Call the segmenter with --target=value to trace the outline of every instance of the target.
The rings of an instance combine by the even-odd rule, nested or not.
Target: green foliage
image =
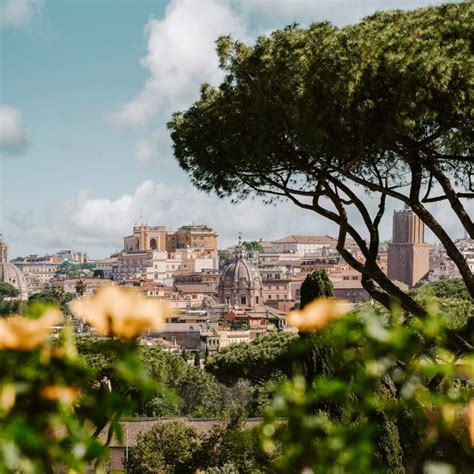
[[[303,308],[315,299],[321,297],[334,297],[334,292],[333,285],[325,269],[317,269],[308,274],[302,284],[300,294],[300,307]]]
[[[19,296],[19,290],[12,285],[8,283],[4,282],[0,282],[0,300],[1,300],[7,297],[8,298],[15,298]]]
[[[291,374],[293,361],[289,355],[292,343],[297,338],[295,334],[279,332],[259,337],[250,343],[244,343],[227,347],[207,360],[205,369],[216,377],[218,381],[227,385],[233,385],[240,378],[249,380],[258,384],[262,384],[272,378],[278,377],[284,374],[289,376]]]
[[[102,466],[108,456],[108,448],[96,437],[103,429],[109,438],[113,434],[121,440],[120,417],[133,414],[136,409],[135,401],[115,391],[111,391],[106,383],[96,383],[96,373],[79,355],[70,329],[66,324],[59,339],[46,341],[31,350],[16,349],[4,349],[0,350],[0,436],[0,472],[31,472],[54,473],[63,465],[77,472],[83,472],[92,461]],[[142,366],[138,358],[136,345],[133,341],[108,340],[103,343],[109,358],[114,361],[107,374],[122,385],[132,387],[144,395],[156,389],[154,383]]]
[[[203,85],[200,100],[183,113],[176,113],[169,122],[177,160],[198,188],[224,195],[244,196],[277,181],[285,171],[292,170],[299,186],[305,189],[314,182],[316,166],[320,163],[337,166],[350,162],[353,174],[364,178],[370,172],[366,166],[375,162],[392,167],[391,182],[396,182],[408,167],[401,157],[400,141],[421,141],[437,131],[436,140],[428,140],[432,150],[444,157],[465,155],[457,161],[456,177],[467,188],[465,169],[469,166],[472,131],[472,113],[471,28],[473,13],[472,1],[410,11],[379,12],[354,25],[337,28],[328,23],[315,23],[307,28],[292,26],[258,38],[254,46],[249,47],[228,37],[220,38],[217,49],[221,68],[228,74],[218,89]]]
[[[5,316],[11,314],[18,314],[24,311],[26,305],[18,298],[19,294],[19,290],[12,285],[4,282],[0,282],[0,317]]]
[[[0,299],[0,317],[6,316],[12,314],[22,314],[25,310],[25,303],[18,299],[14,299],[10,300],[4,299],[5,300]]]
[[[261,430],[263,446],[268,453],[281,450],[273,466],[276,472],[299,472],[311,468],[315,473],[356,472],[421,472],[427,461],[447,461],[447,452],[457,453],[450,460],[458,473],[474,462],[474,451],[470,445],[463,413],[471,394],[472,387],[458,380],[458,373],[472,374],[473,354],[458,359],[449,349],[449,336],[451,330],[440,316],[432,315],[422,320],[414,318],[401,324],[396,313],[389,318],[367,307],[361,311],[335,321],[317,334],[323,340],[338,342],[334,350],[325,352],[327,370],[316,367],[310,381],[300,373],[284,381],[275,389],[273,399]],[[294,343],[301,345],[308,342],[302,337]]]
[[[85,281],[81,279],[77,282],[77,283],[75,287],[76,292],[78,296],[83,296],[87,289],[87,285]]]
[[[425,284],[413,290],[412,293],[417,296],[424,297],[447,298],[455,298],[472,302],[472,298],[467,289],[465,282],[459,278],[451,279],[441,280]]]
[[[264,250],[261,244],[257,241],[244,241],[243,240],[242,245],[247,251],[256,251],[263,254]]]
[[[242,408],[234,408],[230,412],[226,412],[222,420],[216,424],[208,436],[204,438],[201,448],[196,457],[198,466],[208,472],[251,473],[260,473],[271,472],[270,467],[271,457],[264,453],[260,446],[257,429],[253,428],[246,428],[246,420]]]
[[[226,387],[220,384],[213,375],[204,371],[200,368],[188,364],[182,357],[165,352],[159,347],[140,346],[139,351],[140,361],[155,382],[155,391],[144,398],[141,392],[123,383],[114,373],[114,368],[116,361],[114,352],[109,350],[109,341],[86,336],[77,337],[78,351],[94,372],[95,383],[107,385],[113,390],[134,401],[136,409],[135,414],[142,416],[186,416],[199,418],[208,417],[218,417],[230,406],[239,402],[247,411],[250,416],[260,414],[260,408],[263,401],[263,395],[253,388],[242,382],[233,387]]]
[[[433,282],[422,286],[412,291],[414,299],[425,306],[429,307],[432,314],[437,314],[444,319],[446,326],[467,341],[474,345],[474,301],[468,292],[463,280],[459,279],[452,279]]]
[[[37,303],[48,305],[57,306],[63,313],[68,314],[68,303],[74,299],[74,294],[66,293],[62,287],[56,287],[51,290],[47,290],[37,293],[30,295],[28,299],[28,303],[29,305]]]
[[[191,474],[198,470],[204,470],[209,473],[223,474],[246,473],[261,473],[270,472],[270,457],[262,451],[258,439],[258,432],[254,429],[247,429],[245,425],[246,421],[241,410],[234,410],[229,413],[225,413],[222,420],[216,420],[216,424],[209,433],[198,434],[195,429],[187,425],[185,421],[179,419],[159,422],[147,433],[142,434],[134,447],[130,450],[129,461],[127,466],[130,473],[176,473]]]
[[[159,472],[163,474],[186,473],[194,473],[193,459],[202,442],[201,436],[192,428],[188,426],[180,420],[165,422],[159,422],[147,433],[140,435],[135,446],[130,449],[129,460],[127,466],[128,472],[132,474],[154,474]]]
[[[214,417],[219,416],[222,412],[223,407],[222,402],[222,395],[221,390],[214,377],[199,368],[190,367],[179,382],[178,392],[183,402],[181,413],[185,416],[196,417]]]

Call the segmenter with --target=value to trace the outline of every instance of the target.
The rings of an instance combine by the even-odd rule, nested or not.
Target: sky
[[[300,210],[287,202],[270,207],[257,200],[249,200],[237,205],[197,191],[174,159],[166,124],[172,112],[186,109],[198,98],[200,83],[207,82],[218,85],[223,76],[218,67],[214,41],[220,36],[229,34],[250,44],[260,35],[296,22],[302,25],[328,20],[339,26],[354,23],[377,10],[397,8],[406,9],[441,3],[433,0],[33,0],[0,0],[0,230],[9,244],[11,256],[51,253],[61,249],[85,250],[93,257],[104,257],[122,248],[122,236],[129,234],[134,224],[164,225],[172,229],[195,221],[210,225],[218,232],[220,246],[234,244],[240,232],[245,240],[274,239],[291,234],[337,234],[334,226],[312,212]],[[433,210],[453,236],[462,237],[461,226],[440,206]],[[390,203],[388,215],[382,225],[382,239],[391,238],[391,213],[398,205]]]

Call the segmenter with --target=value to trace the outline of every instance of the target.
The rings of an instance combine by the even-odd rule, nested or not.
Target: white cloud
[[[0,3],[0,25],[2,28],[6,28],[10,27],[23,29],[28,28],[41,13],[42,5],[42,0],[5,0]]]
[[[0,104],[0,153],[19,154],[24,152],[28,145],[28,134],[22,123],[21,116],[21,112],[17,109],[4,104]]]
[[[142,89],[135,98],[110,117],[116,124],[128,126],[143,125],[159,112],[167,115],[171,112],[188,106],[198,97],[200,84],[204,82],[218,83],[223,76],[218,67],[218,61],[215,49],[215,41],[219,36],[231,33],[239,37],[244,36],[244,29],[240,20],[223,0],[172,0],[168,5],[163,19],[151,19],[146,26],[147,44],[147,54],[140,62],[147,69],[150,75]]]
[[[144,222],[150,225],[163,225],[171,229],[196,221],[204,223],[215,229],[219,235],[219,246],[224,247],[236,243],[239,231],[246,240],[262,239],[269,240],[293,234],[337,236],[337,226],[313,212],[300,209],[291,203],[283,202],[273,205],[264,205],[260,199],[250,200],[234,205],[228,199],[222,200],[199,191],[188,185],[173,187],[146,180],[136,187],[133,193],[124,194],[114,199],[94,195],[88,191],[84,191],[46,210],[45,215],[30,211],[23,214],[16,212],[6,216],[9,237],[15,245],[15,252],[44,252],[66,248],[86,249],[92,256],[103,256],[122,248],[122,237],[129,234],[134,224]],[[432,206],[432,211],[453,238],[462,237],[462,228],[450,210],[449,205],[444,202]],[[399,202],[389,199],[385,217],[380,226],[381,240],[391,238],[392,228],[392,211],[402,207]],[[367,236],[367,231],[362,229],[360,216],[351,211],[350,220],[356,228],[360,228],[363,236]],[[367,198],[367,206],[373,213],[377,210],[375,200]],[[433,241],[433,236],[428,233],[428,241]]]
[[[157,152],[153,143],[148,140],[140,139],[136,141],[135,151],[135,155],[137,162],[141,165],[146,165],[153,161],[153,159],[157,156]]]
[[[170,164],[174,162],[172,155],[172,142],[168,130],[164,127],[157,130],[146,139],[138,139],[135,144],[135,156],[137,163],[143,166],[148,165],[159,158],[162,165]]]
[[[26,214],[23,217],[16,213],[6,217],[12,229],[9,234],[15,237],[15,243],[18,248],[31,248],[31,242],[44,249],[57,249],[63,247],[91,250],[103,248],[100,254],[122,248],[122,236],[129,234],[133,225],[141,220],[151,225],[164,225],[170,228],[176,228],[194,220],[208,224],[218,232],[220,245],[229,245],[237,241],[238,233],[242,232],[244,239],[275,238],[291,233],[335,233],[335,228],[314,213],[296,209],[292,204],[281,204],[277,207],[264,205],[261,201],[248,200],[235,206],[228,200],[222,200],[198,191],[187,184],[180,188],[170,187],[148,180],[141,183],[132,194],[125,194],[115,199],[94,196],[89,191],[81,191],[77,196],[66,200],[47,210],[45,216]]]

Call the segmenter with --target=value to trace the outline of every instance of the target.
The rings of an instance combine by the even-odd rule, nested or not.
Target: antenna
[[[143,207],[140,211],[139,217],[138,218],[134,225],[136,226],[138,225],[142,225],[143,223]]]

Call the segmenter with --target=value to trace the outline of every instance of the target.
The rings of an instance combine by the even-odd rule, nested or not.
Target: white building
[[[145,251],[122,252],[118,254],[116,264],[114,264],[113,276],[114,280],[144,279],[169,286],[173,285],[173,280],[176,274],[201,272],[205,270],[213,270],[218,268],[218,259],[204,255],[197,255],[195,250],[191,249],[181,249],[170,254],[166,251],[155,251],[151,250]]]
[[[291,235],[272,242],[272,253],[289,253],[302,256],[309,255],[317,255],[321,253],[323,249],[329,249],[336,246],[337,242],[335,238],[326,235],[324,236],[313,236]]]

